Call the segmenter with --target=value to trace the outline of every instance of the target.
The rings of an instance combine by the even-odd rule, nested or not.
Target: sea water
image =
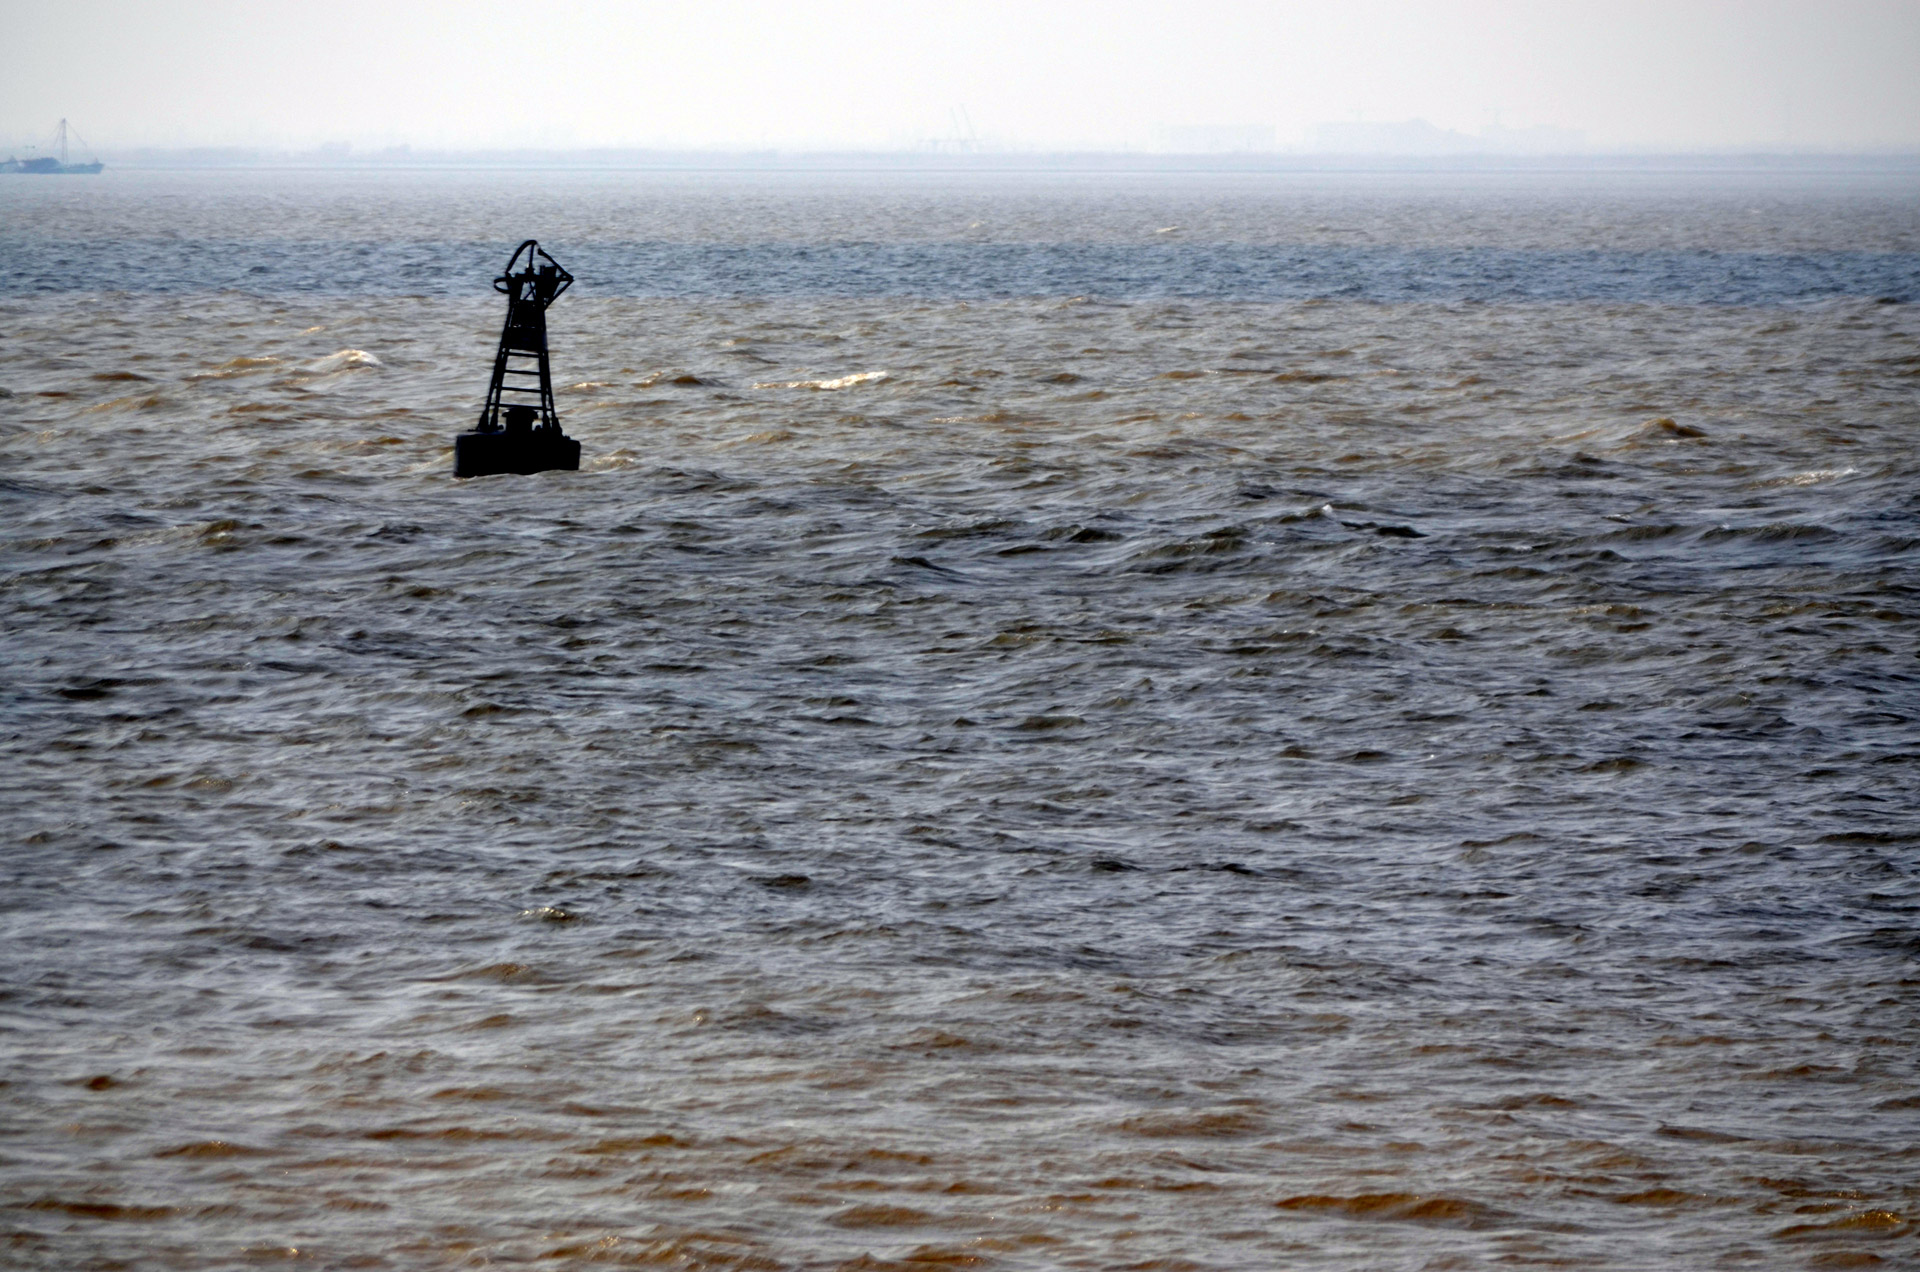
[[[1104,1269],[1826,1267],[1916,1258],[1920,1188],[1920,182],[1910,174],[109,173],[0,187],[0,836],[0,1262],[22,1267],[539,1267]],[[489,280],[530,235],[580,277],[548,314],[562,423],[585,452],[581,472],[453,481],[451,439],[476,420],[504,305]]]

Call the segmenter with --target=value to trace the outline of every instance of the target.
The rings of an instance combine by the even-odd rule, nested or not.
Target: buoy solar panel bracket
[[[475,430],[455,437],[455,478],[579,469],[580,444],[563,433],[554,407],[545,316],[546,309],[575,279],[532,239],[528,239],[514,252],[502,274],[494,280],[494,288],[508,297],[507,313],[492,371],[486,401]]]

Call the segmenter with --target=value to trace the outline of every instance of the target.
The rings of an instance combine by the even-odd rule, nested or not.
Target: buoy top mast
[[[574,278],[543,249],[539,247],[537,240],[530,239],[523,242],[513,255],[503,273],[493,281],[495,289],[518,299],[527,295],[529,286],[536,295],[543,309],[573,282]]]

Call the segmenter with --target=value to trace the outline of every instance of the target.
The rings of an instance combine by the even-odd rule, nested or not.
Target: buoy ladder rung
[[[516,298],[510,300],[508,317],[498,348],[486,406],[483,410],[479,427],[482,432],[497,430],[504,395],[513,394],[537,400],[526,405],[537,405],[541,424],[557,425],[557,418],[553,410],[550,371],[547,358],[543,308],[535,298]],[[537,381],[532,384],[509,383],[509,378]],[[523,365],[512,365],[516,359]]]

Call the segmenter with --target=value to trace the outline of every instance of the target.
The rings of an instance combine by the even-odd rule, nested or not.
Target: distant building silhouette
[[[1438,155],[1453,154],[1559,154],[1574,153],[1586,150],[1585,134],[1579,130],[1543,126],[1515,129],[1492,125],[1475,135],[1437,127],[1423,119],[1392,122],[1325,122],[1313,129],[1308,148],[1319,152],[1352,154]]]

